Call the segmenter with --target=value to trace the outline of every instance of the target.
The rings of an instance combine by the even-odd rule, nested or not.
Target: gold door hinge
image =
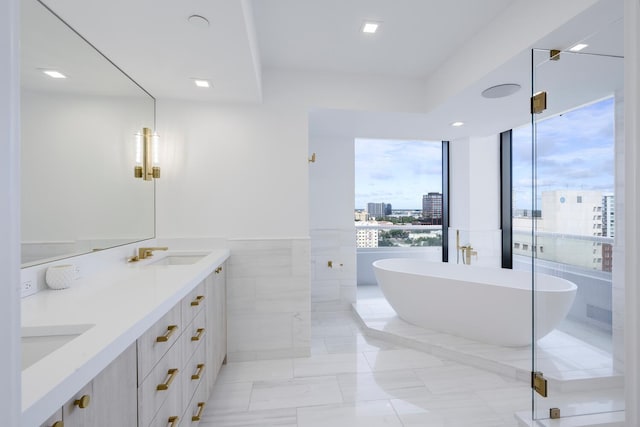
[[[548,388],[547,381],[544,377],[542,372],[531,372],[531,387],[539,394],[543,397],[547,397],[548,393]]]
[[[531,98],[531,114],[539,114],[546,110],[547,106],[547,93],[543,91],[534,94]]]
[[[556,61],[560,59],[560,55],[561,51],[556,49],[551,49],[550,52],[550,60]]]

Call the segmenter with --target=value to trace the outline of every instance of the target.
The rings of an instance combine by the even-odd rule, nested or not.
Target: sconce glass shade
[[[134,142],[135,146],[135,158],[134,173],[134,177],[139,178],[143,178],[143,135],[139,132],[135,134],[135,138]]]
[[[150,180],[160,177],[159,156],[159,136],[153,132],[153,135],[150,128],[143,128],[142,133],[135,133],[135,159],[134,176],[137,178],[142,178],[145,180]]]

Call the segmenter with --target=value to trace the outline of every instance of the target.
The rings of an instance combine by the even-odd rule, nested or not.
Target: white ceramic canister
[[[71,284],[74,279],[75,271],[75,266],[71,264],[65,264],[63,265],[57,265],[49,267],[46,271],[46,275],[45,277],[47,285],[52,289],[62,289],[69,288]]]

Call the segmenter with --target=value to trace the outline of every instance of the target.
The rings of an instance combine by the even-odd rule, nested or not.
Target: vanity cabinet
[[[47,427],[108,426],[137,427],[136,366],[136,346],[132,345],[89,383],[80,390],[58,411],[41,426]]]
[[[227,348],[227,326],[226,303],[226,265],[221,263],[205,281],[207,294],[206,321],[207,327],[210,332],[210,338],[207,342],[207,357],[212,362],[214,369],[209,369],[206,375],[206,387],[207,395],[211,394],[221,365],[226,362]]]
[[[138,399],[139,403],[138,418],[140,427],[154,426],[196,426],[199,422],[221,365],[226,357],[226,283],[224,269],[221,265],[203,281],[138,340]],[[166,345],[160,346],[159,338]]]
[[[198,425],[220,368],[226,357],[226,282],[224,264],[218,267],[144,333],[126,350],[96,377],[75,395],[41,427],[109,426],[130,427],[169,426],[194,427]]]

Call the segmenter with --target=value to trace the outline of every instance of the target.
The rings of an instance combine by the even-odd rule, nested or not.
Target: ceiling
[[[523,0],[261,0],[75,0],[42,0],[59,15],[141,85],[157,98],[226,102],[254,103],[262,101],[263,72],[269,70],[291,70],[385,76],[390,78],[428,80],[437,68],[459,52],[483,30],[491,26],[514,4],[531,4]],[[443,102],[423,114],[402,115],[359,112],[344,113],[357,118],[362,133],[370,133],[388,119],[390,127],[397,121],[407,128],[421,129],[435,138],[450,139],[470,134],[485,135],[524,123],[529,119],[528,100],[531,91],[530,78],[530,47],[566,49],[581,40],[590,38],[590,48],[602,53],[622,54],[622,0],[593,0],[597,4],[578,16],[486,74],[475,77],[474,83],[461,87]],[[597,67],[579,65],[565,73],[581,76],[580,82],[592,88],[588,97],[604,93],[612,86],[620,86],[622,81],[603,82]],[[479,96],[483,89],[501,83],[519,83],[523,89],[508,98],[488,100]],[[549,112],[586,102],[587,95],[579,90],[569,90],[564,103],[556,103]],[[368,36],[359,30],[366,19],[381,23],[378,33]],[[187,19],[196,13],[210,21],[208,26],[191,25]],[[195,87],[193,78],[210,80],[213,88],[203,89]],[[463,128],[452,128],[448,125],[457,119],[467,123]],[[569,61],[561,61],[568,68]]]

